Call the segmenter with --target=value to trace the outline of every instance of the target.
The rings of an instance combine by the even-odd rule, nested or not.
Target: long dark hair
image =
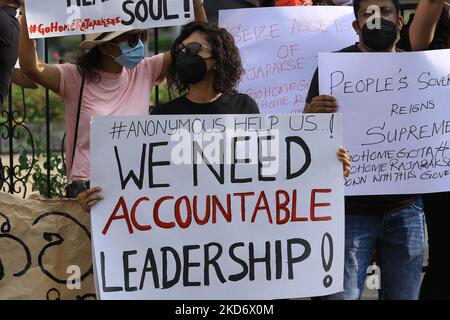
[[[101,78],[100,74],[96,71],[102,57],[102,53],[98,45],[92,49],[86,52],[81,53],[78,57],[76,63],[78,70],[81,75],[85,74],[84,75],[87,80],[95,82],[100,82]]]
[[[180,93],[184,93],[188,88],[188,84],[181,81],[177,76],[175,69],[175,63],[177,56],[177,46],[190,36],[193,32],[198,31],[206,35],[206,40],[212,45],[212,55],[216,61],[216,68],[210,72],[215,72],[214,88],[216,92],[225,93],[233,93],[244,72],[239,51],[231,34],[225,28],[220,28],[214,24],[203,22],[193,22],[184,26],[180,34],[171,47],[172,62],[168,69],[168,73],[167,77],[169,83],[172,88],[176,88]]]

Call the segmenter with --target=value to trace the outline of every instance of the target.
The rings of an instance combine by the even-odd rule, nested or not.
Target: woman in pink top
[[[147,39],[147,32],[140,30],[125,32],[116,32],[87,35],[86,40],[80,44],[80,48],[90,50],[79,57],[76,64],[51,65],[39,62],[36,54],[34,41],[29,39],[24,8],[23,9],[19,52],[20,64],[23,72],[30,78],[42,86],[51,90],[63,97],[65,103],[67,168],[68,184],[68,196],[75,198],[81,192],[89,186],[90,166],[90,121],[93,116],[132,115],[143,115],[148,114],[150,97],[152,88],[155,83],[165,78],[167,68],[172,60],[169,52],[144,59],[144,44]],[[202,0],[194,0],[195,14],[196,20],[207,21]]]

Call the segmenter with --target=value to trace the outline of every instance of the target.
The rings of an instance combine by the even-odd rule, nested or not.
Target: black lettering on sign
[[[169,9],[168,0],[128,0],[123,2],[122,7],[123,12],[128,16],[128,19],[123,19],[122,22],[123,25],[128,26],[136,22],[136,20],[143,23],[149,20],[157,21],[162,20],[175,20],[180,18],[179,14],[174,14],[172,8]],[[190,6],[188,2],[188,4],[184,3],[185,18],[190,18]]]
[[[333,261],[334,253],[333,241],[332,237],[329,233],[325,233],[322,240],[321,251],[322,260],[322,264],[324,271],[328,273],[331,269]],[[330,287],[333,281],[333,279],[331,275],[327,274],[323,280],[323,284],[326,288]],[[326,256],[326,249],[328,246],[328,256]]]
[[[179,256],[176,250],[170,247],[162,247],[161,251],[163,255],[163,289],[168,289],[172,287],[177,284],[180,278],[181,272],[181,261]],[[168,271],[169,267],[168,266],[168,253],[170,252],[174,260],[175,264],[175,273],[172,279],[170,280],[169,281]]]
[[[209,273],[209,266],[211,265],[214,267],[216,274],[218,278],[221,283],[225,283],[226,281],[224,277],[220,267],[217,261],[221,256],[223,251],[222,246],[218,243],[212,242],[214,243],[209,243],[205,245],[204,252],[205,265],[204,266],[204,283],[205,287],[210,285],[209,278],[210,280]],[[210,256],[210,250],[208,250],[212,247],[216,247],[217,251],[215,255],[211,260]],[[231,255],[232,250],[230,247],[230,257]],[[241,264],[246,266],[245,263]]]
[[[301,137],[297,136],[292,136],[290,137],[286,137],[287,153],[286,159],[287,165],[286,164],[287,172],[287,180],[290,180],[299,177],[307,171],[311,164],[312,159],[311,158],[311,151],[306,143]],[[299,146],[302,150],[305,156],[305,160],[303,165],[297,172],[292,172],[292,166],[291,162],[292,158],[291,148],[291,144],[295,144]]]

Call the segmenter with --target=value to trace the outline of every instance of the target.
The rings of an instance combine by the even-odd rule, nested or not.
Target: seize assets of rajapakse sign
[[[157,27],[162,27],[186,24],[194,19],[194,11],[192,0],[128,0],[124,1],[114,0],[26,0],[26,7],[28,29],[30,38],[41,38],[116,31],[136,29],[145,29]]]
[[[326,6],[299,7],[286,7],[224,10],[220,11],[220,25],[229,30],[239,48],[244,66],[245,73],[239,85],[239,90],[249,95],[257,102],[262,113],[301,113],[304,107],[311,80],[318,64],[318,53],[337,51],[356,42],[357,37],[351,23],[355,18],[352,7]]]
[[[325,53],[319,55],[319,77],[321,93],[335,96],[344,115],[344,144],[349,149],[352,160],[351,176],[346,180],[347,195],[408,194],[417,194],[450,191],[450,101],[450,50],[437,50],[428,52],[378,53]]]
[[[96,118],[92,121],[91,136],[92,184],[102,186],[104,198],[91,212],[95,262],[99,299],[271,299],[326,295],[341,291],[343,286],[343,249],[344,239],[343,168],[336,155],[341,142],[342,129],[340,115],[213,115],[207,116],[186,116],[118,117]]]

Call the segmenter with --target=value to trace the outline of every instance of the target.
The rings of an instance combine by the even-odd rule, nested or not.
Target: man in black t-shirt
[[[423,209],[419,197],[415,195],[382,195],[374,196],[346,197],[346,223],[344,291],[326,298],[331,299],[360,299],[364,288],[367,270],[371,263],[375,248],[377,248],[377,263],[381,270],[381,282],[380,299],[418,299],[420,286],[424,249],[424,218]],[[339,52],[396,52],[396,40],[404,19],[400,16],[398,0],[357,0],[353,2],[356,19],[352,24],[359,37],[359,42]],[[305,113],[330,113],[339,111],[338,103],[334,97],[319,94],[318,79],[318,71],[316,70],[309,91],[305,108]],[[381,17],[375,15],[370,6],[378,6]]]

